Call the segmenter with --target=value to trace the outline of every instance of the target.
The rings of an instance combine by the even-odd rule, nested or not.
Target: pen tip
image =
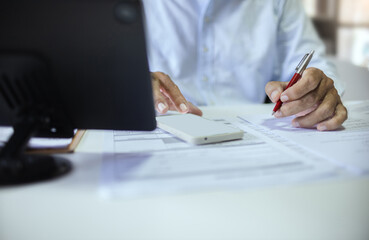
[[[272,114],[273,116],[275,113],[275,111],[273,111]]]

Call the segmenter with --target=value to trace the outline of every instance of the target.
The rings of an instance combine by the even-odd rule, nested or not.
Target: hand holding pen
[[[278,118],[296,115],[296,118],[292,121],[292,125],[296,127],[309,128],[316,128],[321,131],[338,129],[347,118],[347,111],[343,104],[331,78],[327,77],[322,71],[316,68],[306,68],[315,52],[312,50],[309,54],[306,54],[297,67],[294,75],[290,82],[281,82],[273,81],[268,83],[265,88],[266,93],[272,102],[276,103],[273,115]]]
[[[314,50],[309,53],[310,54],[305,54],[301,61],[300,62],[297,66],[295,70],[295,72],[293,76],[285,89],[287,89],[296,83],[302,76],[303,72],[304,72],[313,56],[314,52]],[[274,115],[276,111],[278,111],[282,105],[282,101],[279,99],[273,110],[272,115]]]

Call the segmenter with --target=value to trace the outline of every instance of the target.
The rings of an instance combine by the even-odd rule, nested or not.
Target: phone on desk
[[[238,139],[242,139],[244,132],[241,130],[225,124],[218,122],[206,119],[202,117],[196,115],[190,114],[182,114],[178,115],[169,115],[156,117],[158,127],[165,131],[166,131],[189,143],[197,145],[213,143],[234,140]]]

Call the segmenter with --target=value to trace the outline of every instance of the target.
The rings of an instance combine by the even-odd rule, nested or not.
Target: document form
[[[104,138],[104,155],[102,169],[100,193],[107,198],[123,197],[127,198],[150,195],[237,189],[242,189],[279,184],[290,184],[332,176],[337,176],[336,167],[329,162],[307,151],[302,153],[278,140],[278,136],[274,139],[263,137],[264,132],[259,136],[252,134],[255,130],[251,129],[248,123],[239,118],[228,121],[217,119],[227,124],[231,124],[245,131],[244,138],[240,140],[200,146],[191,145],[159,129],[152,132],[112,131],[106,131]]]
[[[277,119],[269,115],[243,115],[241,118],[263,128],[265,130],[297,144],[309,151],[319,155],[339,165],[344,167],[353,172],[359,174],[369,173],[369,101],[359,101],[347,105],[349,118],[343,123],[343,128],[335,131],[320,132],[315,129],[309,129],[295,128],[291,126],[292,117],[281,119]]]

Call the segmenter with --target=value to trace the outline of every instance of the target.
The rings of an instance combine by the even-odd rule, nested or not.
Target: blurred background
[[[336,65],[340,78],[345,82],[346,88],[345,92],[343,96],[343,100],[361,100],[368,99],[369,83],[369,0],[302,0],[307,13],[312,19],[315,26],[319,34],[325,43],[329,55],[331,59]]]
[[[333,56],[335,56],[339,59],[348,61],[356,65],[368,68],[369,70],[369,0],[303,0],[307,14],[312,18],[316,28],[326,44],[328,53]]]

